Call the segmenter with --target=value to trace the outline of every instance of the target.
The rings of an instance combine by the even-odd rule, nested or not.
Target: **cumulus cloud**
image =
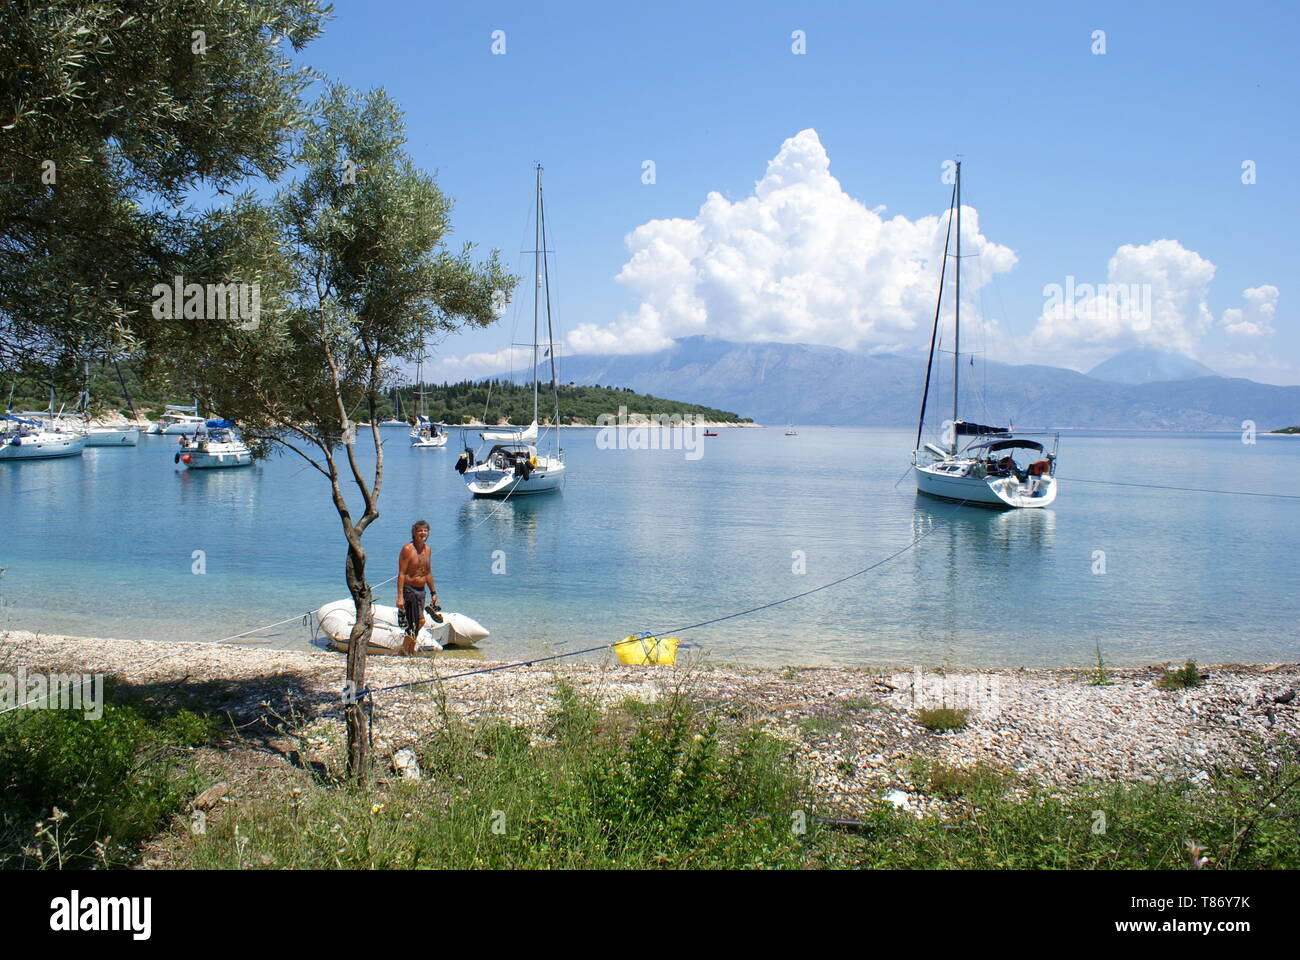
[[[1215,272],[1214,264],[1174,240],[1163,239],[1142,245],[1122,244],[1109,260],[1105,282],[1092,283],[1070,276],[1063,282],[1044,287],[1045,306],[1030,336],[1031,348],[1043,354],[1080,356],[1135,346],[1152,346],[1189,353],[1214,323],[1207,302],[1208,291]]]
[[[802,342],[857,349],[914,340],[906,334],[931,323],[948,211],[914,220],[901,216],[883,218],[883,205],[872,209],[847,194],[830,171],[829,158],[815,131],[809,128],[786,140],[749,197],[733,202],[711,191],[694,218],[652,219],[626,236],[630,257],[616,279],[638,299],[636,308],[608,325],[582,324],[566,337],[573,353],[636,353],[664,348],[676,337],[705,333],[733,340]],[[975,311],[980,287],[1016,264],[1015,253],[981,235],[977,210],[963,205],[963,253],[979,256],[963,263],[963,308]]]
[[[1277,287],[1265,284],[1258,287],[1249,288],[1243,291],[1245,307],[1225,310],[1221,321],[1226,332],[1237,336],[1258,337],[1271,336],[1274,332],[1273,322],[1275,317],[1279,291]]]

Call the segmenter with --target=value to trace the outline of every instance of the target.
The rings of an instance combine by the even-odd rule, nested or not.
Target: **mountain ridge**
[[[888,354],[868,354],[819,345],[778,343],[739,343],[701,335],[676,339],[670,347],[648,354],[576,355],[561,359],[558,368],[560,382],[633,388],[637,392],[733,411],[760,422],[868,426],[915,425],[925,376],[925,358]],[[963,365],[960,411],[962,418],[1029,428],[1074,427],[1182,430],[1240,430],[1243,420],[1253,420],[1261,431],[1300,422],[1300,386],[1283,387],[1218,376],[1131,384],[1102,379],[1060,367],[982,362],[977,366]],[[949,410],[951,403],[952,366],[937,361],[931,383],[930,410]],[[528,373],[515,373],[515,380],[527,380]]]

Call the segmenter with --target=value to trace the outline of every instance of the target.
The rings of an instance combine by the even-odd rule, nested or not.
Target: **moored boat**
[[[236,425],[231,420],[213,419],[204,422],[205,432],[191,437],[183,437],[180,444],[181,448],[175,456],[175,462],[190,470],[229,468],[247,466],[253,462],[252,454],[248,447],[234,436],[233,430]]]
[[[86,444],[86,435],[73,430],[58,428],[48,422],[4,413],[0,418],[0,460],[29,460],[76,456],[81,455]]]
[[[152,435],[193,435],[204,431],[205,418],[197,415],[197,405],[182,406],[178,405],[167,405],[164,412],[159,418],[146,432]]]
[[[542,166],[536,166],[536,229],[533,341],[533,419],[528,427],[480,432],[482,444],[493,444],[482,460],[467,446],[454,468],[463,475],[472,496],[498,498],[555,491],[563,487],[567,471],[563,451],[559,445],[560,422],[554,339],[550,300],[547,241],[542,188]],[[540,317],[545,309],[547,340],[545,357],[549,358],[551,387],[555,406],[551,430],[553,437],[551,453],[539,453],[537,444],[539,432],[539,383]]]
[[[959,417],[960,352],[961,206],[961,162],[956,162],[956,174],[949,214],[949,231],[955,221],[953,380],[952,418],[944,424],[940,443],[922,441],[935,349],[937,342],[950,234],[945,243],[931,345],[912,461],[918,493],[960,502],[1007,508],[1041,508],[1054,502],[1059,487],[1055,475],[1059,435],[1053,434],[1053,448],[1050,454],[1040,442],[1015,436],[1011,427],[992,426],[965,421]],[[1015,458],[1016,452],[1027,453],[1031,459],[1022,466]]]

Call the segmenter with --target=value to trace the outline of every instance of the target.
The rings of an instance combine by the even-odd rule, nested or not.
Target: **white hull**
[[[411,445],[412,449],[432,449],[445,447],[448,441],[448,434],[444,433],[433,437],[422,437],[412,436],[411,441]]]
[[[425,616],[425,622],[416,639],[417,653],[435,652],[448,647],[470,647],[489,636],[489,632],[476,621],[462,614],[442,612],[443,623],[435,623]],[[313,616],[319,629],[331,640],[336,649],[346,650],[350,644],[350,634],[356,620],[356,609],[352,599],[344,599],[326,605],[314,612]],[[371,608],[373,622],[372,633],[368,653],[398,654],[406,638],[405,632],[398,624],[398,611],[396,607],[374,604]]]
[[[152,435],[191,435],[203,432],[205,422],[200,420],[193,423],[163,425],[156,423],[146,432]]]
[[[26,460],[56,458],[81,455],[86,444],[85,435],[68,433],[47,433],[43,432],[0,443],[0,460]]]
[[[90,427],[87,432],[86,445],[91,447],[110,446],[136,446],[139,440],[140,430],[135,427]]]
[[[251,452],[240,443],[210,443],[205,450],[194,448],[187,449],[179,455],[182,464],[189,470],[229,468],[247,466],[253,462]]]
[[[531,471],[527,479],[517,476],[513,470],[501,470],[483,464],[467,469],[464,475],[470,492],[477,497],[499,497],[516,496],[550,492],[562,488],[565,475],[565,464],[550,457],[539,458],[538,466]]]
[[[918,491],[927,495],[960,502],[972,503],[1004,508],[1038,508],[1050,505],[1056,499],[1058,482],[1053,476],[1039,477],[1032,496],[1030,480],[1023,483],[1012,477],[994,477],[961,476],[942,470],[945,462],[914,466]]]

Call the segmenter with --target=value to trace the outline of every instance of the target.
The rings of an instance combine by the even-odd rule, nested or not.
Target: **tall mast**
[[[536,200],[537,214],[535,218],[535,270],[534,303],[533,366],[533,398],[534,402],[533,423],[539,422],[538,411],[538,342],[540,299],[542,280],[541,260],[542,256],[541,195],[542,166],[539,162],[536,168]]]
[[[545,225],[544,200],[539,190],[539,220],[541,227],[543,277],[548,339],[547,355],[549,359],[550,371],[550,379],[555,407],[555,417],[553,423],[555,454],[559,456],[559,434],[561,422],[558,400],[558,390],[552,314],[549,286],[548,240]]]
[[[961,161],[956,162],[956,199],[957,215],[954,314],[954,370],[953,413],[952,418],[954,423],[951,454],[956,454],[958,442],[956,423],[958,419],[958,392],[960,365],[960,278],[961,244]]]

